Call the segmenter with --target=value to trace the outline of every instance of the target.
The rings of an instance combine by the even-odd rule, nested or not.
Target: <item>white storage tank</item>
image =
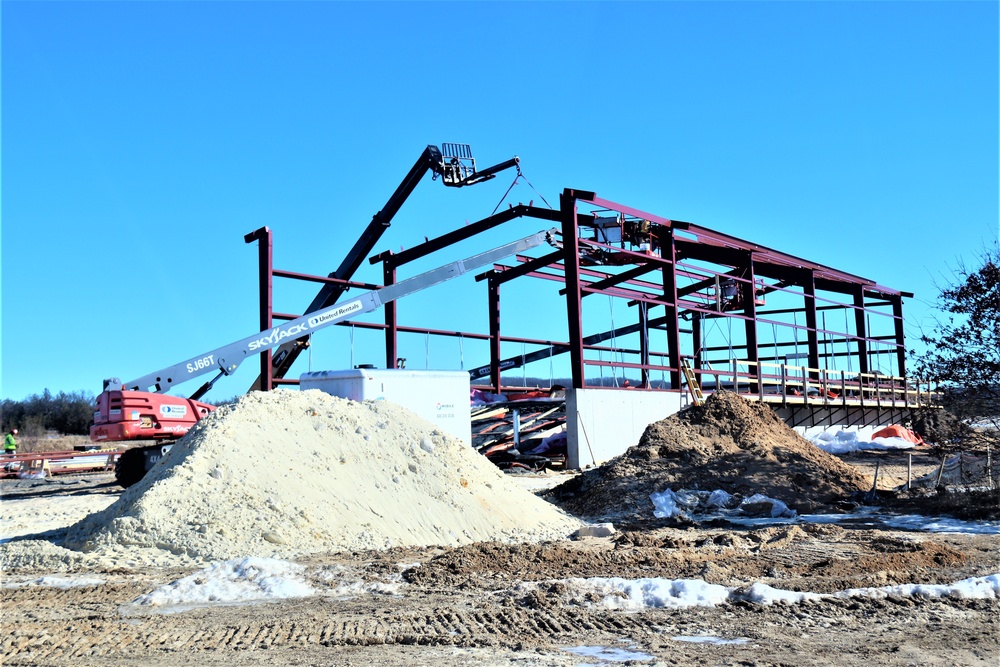
[[[317,389],[332,395],[357,401],[370,400],[385,400],[395,403],[408,409],[434,424],[442,430],[471,446],[470,381],[469,373],[464,371],[453,371],[360,368],[351,370],[306,372],[300,376],[300,390]]]

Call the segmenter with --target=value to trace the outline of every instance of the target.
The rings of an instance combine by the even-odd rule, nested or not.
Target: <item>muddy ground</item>
[[[204,607],[168,614],[152,614],[127,606],[131,600],[192,572],[188,570],[77,572],[72,576],[99,576],[105,584],[78,588],[26,587],[2,589],[3,635],[0,650],[5,665],[275,665],[609,665],[633,658],[628,664],[698,665],[997,665],[1000,658],[1000,601],[947,598],[828,599],[791,605],[742,602],[677,610],[664,608],[633,612],[599,608],[585,599],[567,599],[560,584],[549,582],[527,591],[518,583],[591,576],[693,578],[732,587],[762,582],[780,589],[823,592],[900,583],[945,583],[1000,572],[997,535],[936,534],[874,529],[863,523],[749,527],[726,525],[661,525],[649,522],[607,538],[589,538],[530,546],[479,544],[457,549],[416,549],[326,556],[300,561],[313,570],[339,566],[369,581],[383,581],[401,572],[405,584],[396,595],[361,594],[349,599],[326,596],[253,605]],[[57,490],[51,485],[3,481],[5,497],[43,497]],[[118,493],[108,476],[91,476],[69,488],[77,495]],[[582,646],[629,651],[582,656],[568,651]],[[22,580],[50,573],[20,571],[4,574]],[[705,635],[723,640],[707,644]]]

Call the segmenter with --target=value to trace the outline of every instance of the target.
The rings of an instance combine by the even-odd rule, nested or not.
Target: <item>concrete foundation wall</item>
[[[686,393],[655,391],[598,389],[567,389],[567,425],[568,467],[574,469],[599,464],[625,452],[628,447],[636,444],[648,425],[677,412],[690,403],[690,396]]]
[[[637,444],[647,425],[677,412],[690,404],[690,395],[686,393],[632,390],[592,389],[567,389],[567,467],[574,469],[600,464],[624,452],[631,446]],[[817,407],[806,411],[774,406],[776,413],[789,424],[796,424],[793,429],[808,439],[826,431],[848,430],[857,432],[862,439],[869,440],[873,432],[890,423],[904,423],[910,413],[906,410],[879,410],[868,408]]]

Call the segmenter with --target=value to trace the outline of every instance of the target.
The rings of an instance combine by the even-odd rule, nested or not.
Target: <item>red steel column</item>
[[[749,319],[745,320],[745,331],[747,360],[752,363],[747,367],[751,377],[756,377],[758,394],[762,393],[761,375],[759,366],[755,365],[759,362],[759,351],[757,331],[756,296],[755,275],[754,269],[753,254],[749,252],[744,275],[750,280],[741,284],[744,306],[744,313]]]
[[[867,330],[865,316],[865,306],[864,287],[861,285],[857,285],[853,294],[854,302],[854,311],[856,330],[859,367],[859,373],[866,374],[870,372],[869,368]]]
[[[398,333],[397,310],[396,301],[391,301],[383,305],[386,328],[385,333],[385,361],[387,370],[396,368],[396,361],[398,357]],[[396,283],[396,266],[391,263],[391,258],[385,258],[383,262],[383,285],[386,286]]]
[[[682,388],[680,370],[681,363],[680,352],[680,340],[679,311],[677,305],[678,298],[676,282],[676,246],[672,228],[660,227],[664,231],[659,235],[661,256],[672,264],[669,268],[665,267],[661,269],[664,295],[665,316],[666,320],[665,325],[667,336],[667,347],[670,371],[670,377],[671,389],[676,390]]]
[[[490,362],[490,379],[495,393],[500,393],[501,381],[500,376],[501,372],[500,363],[501,359],[500,320],[500,284],[495,273],[491,274],[487,280],[488,286]]]
[[[258,242],[259,272],[259,295],[260,331],[266,331],[272,328],[273,322],[273,293],[272,289],[273,273],[273,232],[266,226],[244,236],[245,243]],[[268,350],[260,354],[260,391],[270,391],[273,387],[272,351]]]
[[[904,326],[902,304],[902,295],[892,295],[890,299],[893,311],[898,376],[906,378],[905,341]]]
[[[567,306],[568,335],[572,382],[574,388],[585,388],[585,376],[583,358],[582,312],[581,302],[579,249],[576,218],[577,214],[576,192],[566,188],[560,196],[560,216],[561,220]]]
[[[819,352],[817,310],[815,292],[815,275],[811,269],[806,271],[803,282],[804,298],[807,331],[808,365],[811,369],[818,369],[820,364],[819,359]],[[817,380],[819,379],[818,373],[812,371],[809,376]]]

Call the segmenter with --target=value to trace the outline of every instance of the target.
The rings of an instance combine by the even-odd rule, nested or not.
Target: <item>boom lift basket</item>
[[[441,172],[442,180],[445,185],[463,185],[465,181],[476,173],[476,164],[469,144],[451,143],[442,143],[441,150]]]

